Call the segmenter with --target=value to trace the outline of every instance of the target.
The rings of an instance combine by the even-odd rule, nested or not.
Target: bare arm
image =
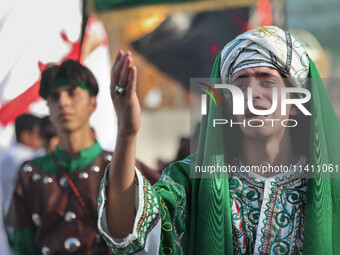
[[[132,65],[132,58],[130,52],[123,53],[123,51],[119,51],[116,57],[111,73],[111,83],[110,87],[112,100],[117,114],[118,124],[118,132],[116,146],[113,156],[109,172],[107,202],[107,218],[108,228],[112,236],[116,238],[124,238],[128,233],[132,233],[135,216],[135,189],[134,185],[135,169],[135,159],[137,134],[140,127],[140,121],[141,111],[138,99],[136,93],[136,86],[137,72],[136,67]],[[115,88],[116,84],[126,88],[126,94],[119,96],[115,94]]]

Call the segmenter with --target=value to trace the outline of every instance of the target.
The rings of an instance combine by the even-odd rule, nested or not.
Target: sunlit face
[[[63,87],[55,88],[51,93],[48,98],[48,104],[50,111],[50,118],[52,122],[55,126],[58,131],[67,132],[72,132],[77,130],[83,127],[88,124],[90,116],[96,108],[96,97],[90,97],[87,91],[79,87]]]
[[[282,121],[296,115],[296,110],[288,104],[286,107],[286,114],[281,116],[281,88],[286,87],[285,83],[279,72],[276,69],[268,67],[255,67],[251,68],[247,68],[239,71],[232,75],[231,79],[231,83],[241,89],[244,95],[245,115],[236,115],[237,122],[240,122],[252,120],[251,123],[252,126],[258,126],[260,127],[251,127],[248,125],[239,125],[244,136],[246,136],[251,139],[262,139],[277,135],[281,136],[284,132],[286,127],[280,124]],[[278,102],[276,110],[272,114],[260,116],[255,115],[251,113],[248,107],[248,97],[247,88],[252,87],[252,100],[254,108],[260,110],[265,110],[270,109],[273,103],[273,92],[272,88],[276,87],[278,91]],[[289,93],[285,98],[290,98]],[[265,125],[261,126],[262,120]],[[275,121],[270,121],[271,119],[275,119]]]

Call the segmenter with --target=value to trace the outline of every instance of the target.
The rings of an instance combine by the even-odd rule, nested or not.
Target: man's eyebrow
[[[235,78],[231,80],[231,82],[235,82],[241,79],[248,78],[251,76],[256,75],[254,76],[267,77],[271,77],[280,78],[278,77],[274,74],[270,72],[264,71],[256,71],[255,74],[250,75],[248,74],[244,74],[240,75]]]

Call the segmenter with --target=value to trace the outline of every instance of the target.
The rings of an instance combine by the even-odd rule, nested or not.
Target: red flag
[[[25,91],[12,100],[7,102],[3,104],[0,110],[0,123],[5,126],[14,121],[18,115],[29,112],[29,106],[40,98],[38,93],[40,85],[40,78],[36,82]],[[71,48],[68,54],[61,58],[60,63],[65,59],[69,59],[78,60],[82,61],[83,58],[80,55],[80,40],[75,41],[77,42],[72,43],[69,39],[64,30],[59,34],[65,43],[71,44]],[[44,69],[45,65],[40,62],[38,64],[41,73]],[[83,45],[86,45],[87,40],[88,36],[88,32],[85,32],[84,41]],[[88,27],[92,23],[96,21],[94,18],[88,19]],[[103,44],[107,44],[107,40],[103,40]]]

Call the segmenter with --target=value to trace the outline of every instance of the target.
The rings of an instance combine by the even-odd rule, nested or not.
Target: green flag
[[[135,7],[152,5],[163,4],[172,4],[181,3],[192,2],[196,2],[199,0],[146,0],[142,1],[138,0],[95,0],[94,3],[95,10],[98,12],[102,12],[123,8]]]

